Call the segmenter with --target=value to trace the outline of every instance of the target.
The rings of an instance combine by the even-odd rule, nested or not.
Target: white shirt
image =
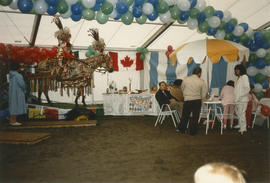
[[[237,80],[236,79],[234,92],[235,96],[235,102],[247,102],[249,101],[249,97],[250,87],[249,80],[247,75],[244,75],[240,76]]]

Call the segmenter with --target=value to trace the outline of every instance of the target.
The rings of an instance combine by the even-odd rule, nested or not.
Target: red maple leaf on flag
[[[121,64],[125,67],[129,67],[133,64],[134,60],[130,59],[130,57],[126,56],[125,57],[125,58],[121,60]]]

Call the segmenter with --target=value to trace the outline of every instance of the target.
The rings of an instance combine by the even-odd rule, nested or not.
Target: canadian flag
[[[122,68],[127,68],[131,69],[134,68],[135,67],[134,62],[136,56],[136,70],[142,70],[144,69],[144,65],[142,60],[140,58],[141,53],[137,53],[135,54],[134,52],[130,52],[122,53],[122,51],[119,58],[119,52],[109,52],[109,54],[112,59],[112,63],[114,71],[119,71],[119,63],[119,61],[121,65],[120,66]],[[134,67],[133,66],[134,64]]]

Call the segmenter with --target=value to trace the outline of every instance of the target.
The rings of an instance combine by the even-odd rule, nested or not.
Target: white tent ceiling
[[[90,28],[98,28],[101,36],[105,41],[108,49],[112,49],[116,50],[121,49],[135,49],[141,46],[154,34],[162,27],[162,23],[158,20],[154,22],[150,22],[142,25],[133,22],[131,25],[125,25],[121,22],[117,21],[109,21],[103,25],[99,24],[96,20],[88,21],[83,19],[78,22],[75,22],[70,19],[61,19],[63,26],[66,26],[70,28],[72,36],[71,41],[74,47],[87,47],[92,43],[92,38],[88,36],[87,30]],[[244,22],[248,23],[251,28],[255,29],[269,22],[270,12],[270,0],[206,0],[207,4],[212,6],[217,10],[229,10],[232,14],[233,17],[237,19],[239,23]],[[30,40],[35,17],[35,15],[18,13],[14,13],[15,10],[10,9],[7,7],[0,6],[0,42],[5,43],[27,45]],[[185,25],[181,25],[176,22],[165,31],[147,47],[150,50],[166,50],[168,45],[172,45],[174,49],[183,43],[206,38],[207,34],[200,34],[195,30],[191,30]],[[54,32],[58,30],[55,24],[51,23],[53,16],[42,15],[40,24],[35,44],[39,46],[52,46],[57,45],[57,40],[54,36]]]

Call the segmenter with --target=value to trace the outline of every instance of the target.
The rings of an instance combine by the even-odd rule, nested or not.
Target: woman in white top
[[[246,114],[247,105],[249,100],[249,96],[250,86],[248,77],[246,73],[246,68],[241,64],[237,65],[236,65],[234,69],[235,73],[236,76],[238,77],[235,83],[235,88],[234,92],[235,96],[235,103],[237,103],[236,106],[235,110],[238,117],[238,120],[239,124],[234,127],[236,128],[240,128],[239,131],[242,134],[247,131],[246,126],[246,119],[245,112]]]

